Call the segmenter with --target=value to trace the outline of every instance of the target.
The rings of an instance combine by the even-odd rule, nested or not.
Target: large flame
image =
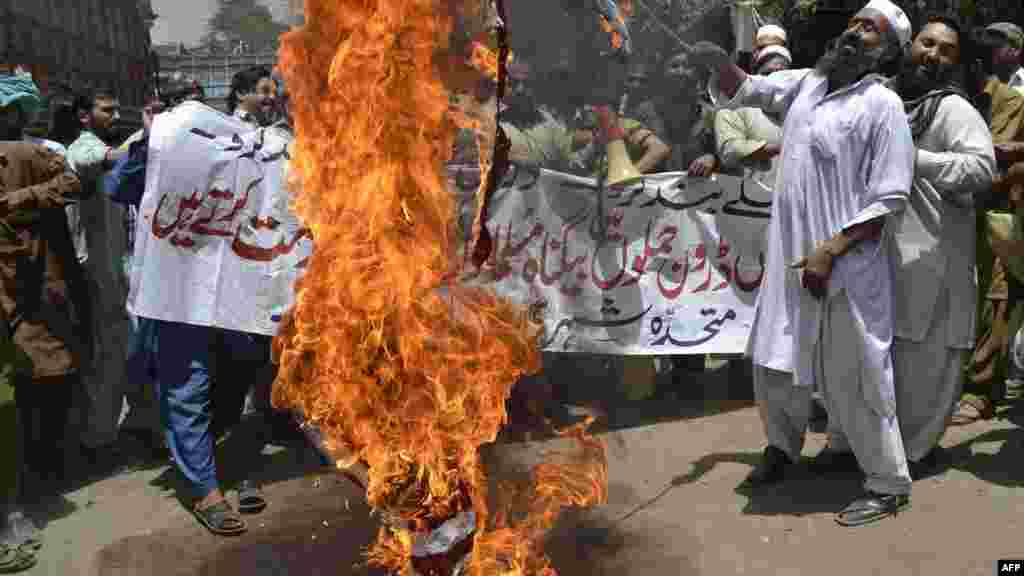
[[[443,285],[454,262],[453,241],[455,206],[443,168],[454,138],[454,122],[448,114],[450,93],[467,91],[481,76],[466,63],[467,46],[448,47],[453,21],[470,22],[481,6],[452,0],[306,0],[306,26],[283,36],[279,62],[289,89],[296,134],[291,171],[294,181],[293,209],[312,231],[317,247],[297,288],[297,300],[274,344],[281,370],[274,388],[274,405],[298,409],[324,432],[328,440],[353,456],[337,465],[368,467],[367,499],[371,506],[403,521],[382,529],[368,556],[373,563],[406,576],[412,574],[411,553],[415,533],[430,530],[463,510],[475,510],[478,524],[467,572],[479,576],[553,574],[539,548],[540,539],[563,506],[590,504],[604,499],[606,465],[602,444],[586,435],[584,425],[567,431],[581,442],[577,461],[536,467],[529,508],[519,515],[488,514],[487,485],[478,450],[494,440],[507,419],[505,403],[517,378],[539,370],[538,326],[530,322],[527,311],[482,288]],[[471,124],[480,130],[480,146],[493,145],[494,119],[477,118]],[[486,148],[480,154],[486,176],[492,154]],[[452,67],[452,54],[461,54],[459,66]]]

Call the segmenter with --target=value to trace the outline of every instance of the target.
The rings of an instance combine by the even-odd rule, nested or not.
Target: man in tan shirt
[[[79,314],[71,288],[75,285],[76,258],[65,216],[65,207],[80,195],[81,184],[60,155],[40,145],[23,141],[23,130],[32,112],[39,104],[38,90],[28,77],[4,75],[0,77],[0,313],[0,381],[0,386],[8,391],[13,384],[17,420],[4,416],[4,437],[16,439],[15,462],[3,463],[13,477],[6,478],[5,527],[2,545],[19,546],[28,538],[31,549],[39,542],[37,529],[20,513],[20,505],[38,501],[52,483],[64,478],[63,438],[71,396],[80,363]],[[31,557],[18,557],[23,566],[35,562]],[[8,536],[24,534],[13,541]]]

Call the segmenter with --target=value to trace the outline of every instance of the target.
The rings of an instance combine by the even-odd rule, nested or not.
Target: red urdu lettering
[[[692,293],[699,293],[708,289],[710,285],[712,268],[707,262],[706,248],[704,244],[699,244],[695,250],[695,256],[699,261],[697,265],[689,271],[693,272],[706,269],[706,280],[692,290]]]
[[[665,265],[670,261],[664,261],[659,268],[656,281],[659,290],[663,297],[669,300],[674,300],[681,294],[685,285],[689,270],[688,265],[688,252],[684,254],[684,263],[672,260],[671,274],[674,275],[682,272],[683,277],[679,283],[673,288],[667,288],[663,282],[664,270]]]
[[[760,251],[758,258],[760,271],[755,279],[749,282],[744,280],[740,271],[740,265],[741,255],[737,255],[733,265],[735,282],[738,287],[745,292],[751,292],[757,289],[762,282],[765,270],[765,260],[764,253]]]

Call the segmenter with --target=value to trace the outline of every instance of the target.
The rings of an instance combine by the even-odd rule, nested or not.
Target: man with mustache
[[[691,176],[708,177],[719,167],[714,152],[713,116],[714,111],[706,88],[707,84],[706,71],[694,67],[685,52],[673,56],[666,62],[664,74],[672,89],[664,98],[662,117],[665,121],[665,133],[673,151],[667,167],[672,171],[687,171]]]
[[[566,172],[574,149],[579,147],[568,128],[551,113],[538,104],[531,81],[530,67],[525,62],[516,62],[507,66],[506,92],[501,104],[506,107],[498,112],[499,123],[510,142],[509,158],[511,162]]]
[[[892,224],[905,209],[913,177],[915,147],[900,97],[886,87],[879,71],[902,60],[905,47],[910,43],[910,22],[903,11],[887,0],[872,0],[850,20],[849,26],[813,69],[779,71],[769,76],[746,75],[720,46],[704,42],[695,44],[691,58],[718,71],[720,91],[731,99],[726,107],[754,106],[783,118],[781,164],[774,192],[767,260],[770,266],[791,266],[790,274],[766,276],[758,296],[750,350],[754,365],[782,372],[793,371],[794,378],[757,381],[754,388],[773,388],[771,396],[782,399],[771,409],[790,418],[790,427],[773,440],[785,445],[767,447],[763,465],[774,473],[799,457],[808,415],[800,398],[809,396],[808,387],[822,391],[833,427],[844,433],[818,457],[823,464],[851,451],[866,474],[865,494],[836,515],[838,524],[855,527],[887,517],[909,506],[911,482],[896,411],[892,358],[894,322],[890,235]],[[793,339],[792,353],[777,354],[767,342],[779,332]],[[765,305],[784,300],[785,306]]]
[[[903,97],[916,147],[914,183],[900,232],[896,234],[895,311],[896,325],[894,351],[896,403],[906,455],[915,476],[929,472],[936,464],[936,448],[963,387],[963,368],[966,353],[973,349],[977,291],[975,280],[975,195],[989,190],[997,168],[992,138],[984,118],[970,103],[961,86],[961,27],[952,17],[934,15],[930,17],[913,42],[910,66],[890,84]]]

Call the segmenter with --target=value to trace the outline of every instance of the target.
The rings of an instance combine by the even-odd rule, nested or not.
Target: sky
[[[181,42],[188,45],[196,44],[204,34],[207,20],[211,17],[217,4],[217,0],[151,0],[154,11],[159,15],[151,32],[152,44],[176,43]],[[275,18],[282,21],[286,19],[285,2],[270,0],[260,0],[269,7]]]

